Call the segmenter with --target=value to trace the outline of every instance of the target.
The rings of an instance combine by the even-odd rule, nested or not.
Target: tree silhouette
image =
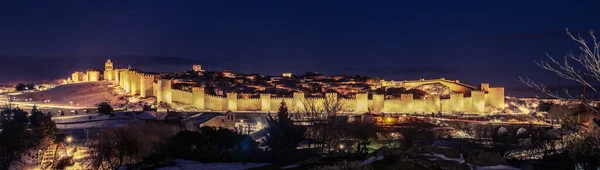
[[[34,107],[32,111],[32,115],[28,117],[28,113],[18,108],[14,108],[9,105],[7,105],[0,109],[0,119],[1,123],[0,138],[0,169],[9,169],[12,164],[19,162],[26,151],[38,145],[42,139],[53,136],[56,131],[56,127],[51,119],[47,117]]]
[[[305,129],[301,126],[293,124],[292,116],[288,113],[288,109],[285,102],[282,101],[278,112],[276,117],[269,115],[267,117],[267,123],[268,125],[267,130],[268,134],[266,138],[266,144],[273,150],[293,150],[297,147],[298,143],[305,139]]]
[[[114,116],[114,114],[112,114],[113,110],[112,106],[109,104],[111,103],[109,103],[105,101],[106,102],[102,102],[97,105],[98,112],[104,115],[109,115]]]

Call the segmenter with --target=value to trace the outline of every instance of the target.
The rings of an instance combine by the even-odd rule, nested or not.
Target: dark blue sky
[[[600,27],[599,1],[580,1],[574,0],[552,1],[497,1],[487,0],[465,1],[304,1],[66,1],[16,1],[0,3],[0,56],[4,62],[0,62],[0,75],[3,81],[45,79],[69,76],[69,72],[90,67],[102,68],[102,61],[110,55],[118,67],[126,67],[129,63],[134,67],[150,71],[180,71],[189,69],[193,63],[200,63],[207,70],[222,70],[226,68],[242,72],[260,72],[268,74],[278,74],[285,72],[323,71],[327,74],[358,74],[400,80],[409,79],[446,77],[472,84],[483,82],[505,87],[522,86],[516,76],[528,76],[553,84],[565,83],[534,65],[534,61],[549,53],[557,57],[569,52],[576,52],[576,46],[566,35],[564,29],[568,27],[575,32],[585,35],[588,30]]]

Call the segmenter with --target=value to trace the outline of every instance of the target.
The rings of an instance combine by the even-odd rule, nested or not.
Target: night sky
[[[340,74],[376,76],[397,80],[446,77],[475,85],[481,82],[489,82],[493,86],[506,86],[508,96],[513,90],[523,86],[518,80],[518,76],[528,76],[551,85],[568,83],[537,67],[533,61],[543,58],[546,53],[559,57],[569,52],[578,52],[575,43],[564,34],[567,27],[575,33],[585,35],[589,30],[600,28],[600,1],[595,0],[585,1],[569,0],[559,1],[504,1],[488,0],[466,1],[366,1],[360,2],[340,1],[244,1],[54,1],[13,1],[0,3],[0,82],[50,79],[69,76],[70,72],[91,67],[103,69],[103,61],[110,56],[118,68],[129,65],[147,71],[181,71],[191,69],[191,64],[198,63],[208,70],[223,70],[227,68],[237,72],[279,75],[283,72],[292,72],[298,74],[308,71],[324,72],[328,75]]]

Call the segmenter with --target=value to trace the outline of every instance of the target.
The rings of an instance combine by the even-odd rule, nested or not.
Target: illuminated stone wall
[[[160,86],[161,100],[162,102],[169,103],[169,104],[172,103],[173,99],[172,101],[172,81],[170,80],[164,80],[162,79],[158,81]]]
[[[464,103],[463,98],[464,100],[464,95],[461,93],[451,93],[450,96],[450,101],[451,108],[452,106],[451,112],[464,112]]]
[[[139,94],[140,82],[140,78],[139,73],[131,71],[129,73],[129,79],[130,93],[131,95],[135,95]]]
[[[368,112],[368,94],[366,93],[358,93],[357,92],[355,101],[356,103],[356,107],[355,112],[360,113],[364,113]]]
[[[269,94],[260,94],[261,107],[261,111],[263,112],[267,112],[270,111],[271,107],[271,95]]]
[[[260,98],[251,98],[247,99],[238,99],[238,108],[236,108],[240,111],[260,111],[261,109],[260,110],[261,105]],[[289,104],[291,104],[291,101],[288,105],[288,109],[289,108]]]
[[[72,81],[76,83],[81,82],[85,81],[84,80],[84,73],[82,72],[74,72],[72,75]]]
[[[178,102],[184,104],[191,105],[192,103],[192,93],[190,92],[174,89],[172,89],[172,98],[174,102]]]
[[[414,105],[413,94],[401,94],[401,110],[399,110],[399,112],[406,113],[411,113],[415,112],[413,106]]]
[[[100,73],[99,71],[93,70],[88,70],[87,73],[86,72],[88,78],[87,81],[91,81],[91,82],[95,81],[99,81]]]
[[[342,108],[344,112],[355,112],[353,111],[357,108],[356,104],[356,100],[354,99],[340,98],[339,100],[342,104],[344,107]]]
[[[104,72],[103,70],[104,80],[109,81],[113,81],[114,79],[114,70],[105,70]]]
[[[153,94],[156,98],[157,102],[163,101],[162,100],[162,91],[160,89],[160,84],[156,81],[154,81],[153,84]]]
[[[205,94],[204,87],[192,87],[192,106],[198,109],[205,109]]]
[[[252,98],[248,99],[238,98],[236,93],[228,93],[226,97],[209,95],[205,94],[204,87],[193,87],[191,92],[172,89],[172,80],[166,80],[128,69],[112,69],[112,63],[106,62],[104,74],[105,80],[113,82],[129,94],[144,97],[156,97],[158,102],[170,103],[175,102],[190,105],[196,108],[218,111],[248,111],[277,112],[281,101],[285,101],[290,111],[298,111],[303,109],[305,104],[317,106],[321,109],[323,104],[326,100],[338,100],[343,106],[343,112],[349,112],[357,114],[361,114],[369,111],[377,113],[430,113],[445,112],[484,113],[487,106],[498,108],[504,107],[504,87],[491,87],[486,83],[481,83],[478,88],[461,83],[457,80],[445,80],[445,79],[405,81],[398,82],[390,81],[382,81],[381,85],[386,87],[399,86],[410,88],[429,83],[441,83],[453,91],[448,99],[440,99],[440,96],[435,95],[416,100],[412,94],[402,94],[399,99],[385,99],[385,95],[374,94],[370,100],[367,93],[359,93],[353,98],[338,98],[337,93],[327,93],[324,98],[307,98],[303,92],[294,92],[293,97],[282,98],[278,97],[273,97],[269,94],[261,94],[259,98]],[[76,72],[71,75],[73,82],[99,81],[100,71],[89,70],[85,72]],[[465,94],[471,95],[466,97]]]
[[[282,101],[284,101],[285,102],[287,107],[288,107],[288,110],[290,110],[290,106],[293,102],[293,98],[287,98],[273,97],[271,98],[270,107],[271,105],[270,111],[272,112],[276,112],[278,111]]]
[[[237,111],[238,109],[238,98],[237,93],[227,93],[226,95],[227,103],[227,110],[233,111]]]
[[[113,64],[111,60],[110,59],[105,62],[104,79],[105,80],[109,81],[113,81],[114,77],[113,68]]]
[[[471,94],[471,99],[472,104],[471,111],[477,113],[483,113],[485,110],[485,92],[483,91],[472,91]]]
[[[112,71],[113,75],[113,82],[118,85],[120,85],[120,75],[123,70],[121,69],[116,69]]]
[[[290,106],[289,105],[289,110],[296,111],[303,110],[304,107],[302,101],[304,100],[305,96],[306,95],[302,92],[294,92],[293,95],[293,100]]]
[[[383,109],[385,104],[384,100],[385,96],[381,94],[374,94],[373,97],[371,109],[374,112],[381,112]]]
[[[497,108],[504,108],[505,103],[504,100],[504,88],[502,87],[490,87],[489,89],[488,96],[488,100],[487,105]]]
[[[199,109],[204,109],[218,111],[246,111],[277,112],[281,101],[285,101],[290,111],[298,111],[305,107],[305,103],[317,106],[321,110],[324,101],[329,99],[338,100],[342,103],[343,107],[342,111],[360,114],[370,111],[377,113],[436,113],[440,112],[447,113],[457,112],[470,113],[484,113],[486,106],[497,107],[504,107],[504,89],[495,87],[489,88],[488,91],[474,90],[470,91],[471,97],[465,97],[463,93],[457,92],[452,92],[449,99],[442,99],[438,96],[428,96],[422,99],[414,99],[413,94],[402,94],[399,99],[385,99],[384,95],[375,94],[372,99],[368,99],[368,93],[358,93],[355,98],[348,99],[344,98],[338,98],[337,94],[333,93],[327,93],[325,98],[306,98],[303,92],[295,92],[292,98],[285,98],[273,97],[269,94],[261,94],[259,98],[254,98],[246,99],[238,98],[236,93],[228,93],[227,97],[219,96],[205,95],[203,87],[193,87],[191,92],[171,89],[172,80],[164,80],[158,79],[154,83],[154,77],[150,75],[146,75],[130,71],[119,71],[119,85],[131,94],[137,92],[143,97],[155,96],[158,102],[164,102],[169,103],[176,102],[189,105]]]
[[[205,108],[209,110],[217,111],[221,111],[226,109],[223,106],[224,101],[225,103],[225,98],[221,96],[217,96],[206,94],[205,97]]]
[[[426,79],[403,81],[388,81],[382,80],[380,83],[385,87],[403,87],[409,89],[422,85],[427,84],[439,83],[445,86],[449,87],[450,90],[456,92],[461,92],[467,94],[472,90],[476,90],[478,88],[465,84],[459,82],[461,81],[457,80],[447,80],[444,78],[439,78],[441,79],[436,79],[424,80]]]
[[[154,76],[152,75],[141,75],[140,78],[140,97],[148,97],[153,96],[153,88]]]

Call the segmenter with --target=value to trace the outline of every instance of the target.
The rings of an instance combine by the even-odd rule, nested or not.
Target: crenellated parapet
[[[490,85],[489,83],[481,83],[479,87],[479,90],[486,92],[489,91]]]
[[[154,75],[144,74],[140,74],[140,96],[143,97],[147,97],[154,96],[153,91],[153,85],[152,85],[154,81]]]
[[[413,98],[414,98],[413,94],[401,94],[401,100],[402,112],[408,113],[412,113],[416,111],[415,110],[413,106],[414,105]]]
[[[504,108],[505,103],[504,98],[504,88],[502,87],[490,87],[488,93],[488,105],[497,108]]]
[[[464,109],[464,94],[462,93],[456,92],[452,92],[450,95],[450,103],[452,108],[451,111],[454,112],[462,112],[466,111]]]
[[[289,107],[290,110],[295,111],[299,111],[304,109],[303,103],[302,103],[305,99],[305,94],[302,92],[294,92],[293,95],[293,100]]]
[[[88,76],[87,81],[93,82],[96,81],[99,81],[100,73],[99,71],[95,70],[87,70],[86,72],[87,78]]]
[[[161,79],[160,76],[141,72],[130,67],[126,69],[114,69],[111,61],[107,61],[102,77],[99,71],[91,69],[84,72],[75,72],[70,76],[71,82],[79,82],[98,81],[104,76],[104,80],[113,82],[129,94],[144,97],[156,97],[157,102],[171,103],[176,102],[190,105],[201,110],[205,109],[219,111],[258,111],[265,112],[276,111],[281,101],[285,101],[290,111],[301,111],[307,103],[321,109],[326,102],[341,102],[344,107],[343,111],[361,114],[369,111],[389,113],[424,113],[451,112],[484,113],[487,107],[504,108],[504,87],[492,87],[487,83],[483,83],[476,87],[464,84],[457,80],[448,80],[444,78],[395,81],[380,80],[381,86],[388,87],[403,87],[408,89],[434,83],[439,83],[449,88],[452,92],[449,98],[442,99],[437,95],[428,95],[422,98],[415,99],[413,94],[401,94],[400,98],[388,99],[382,94],[372,94],[372,99],[367,92],[357,93],[354,98],[340,97],[338,93],[325,93],[324,97],[308,97],[302,92],[294,92],[292,97],[273,97],[269,94],[260,94],[260,98],[239,98],[237,93],[227,93],[225,97],[205,94],[205,87],[192,87],[191,92],[172,89],[173,80]]]
[[[439,95],[430,95],[432,96],[428,96],[427,99],[428,103],[426,107],[429,108],[425,111],[427,112],[436,113],[441,112],[441,100]]]
[[[170,104],[172,103],[172,80],[160,79],[157,82],[158,84],[160,96],[157,96],[157,100],[160,104],[160,102],[164,102]]]
[[[269,112],[271,109],[271,95],[269,94],[260,94],[261,106],[261,111],[265,112]]]
[[[357,93],[356,96],[356,109],[355,111],[359,113],[364,113],[369,111],[368,104],[368,93]]]
[[[204,86],[200,86],[202,87],[192,87],[192,106],[198,109],[205,109],[205,93]]]
[[[218,96],[207,94],[205,94],[205,109],[216,111],[224,111],[227,109],[226,104],[226,98],[225,98],[222,96]]]
[[[385,106],[385,101],[384,103],[385,97],[385,95],[381,94],[373,94],[373,99],[372,106],[371,110],[374,112],[381,112]]]
[[[227,107],[229,111],[237,111],[238,103],[238,94],[234,92],[231,92],[226,94],[227,98]]]
[[[472,106],[471,107],[471,111],[477,113],[483,113],[485,110],[485,92],[483,91],[471,91],[471,102]]]

